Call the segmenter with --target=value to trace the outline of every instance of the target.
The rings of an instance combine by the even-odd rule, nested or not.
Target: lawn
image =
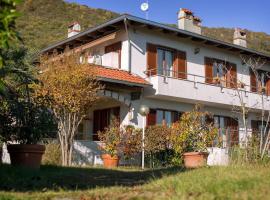
[[[138,169],[130,169],[124,168],[112,170],[108,170],[100,168],[66,168],[60,167],[44,166],[38,171],[15,168],[3,164],[0,168],[0,199],[47,199],[61,199],[65,200],[76,199],[82,200],[99,199],[109,199],[107,200],[119,199],[181,199],[270,199],[270,166],[250,166],[242,167],[238,166],[222,167],[212,167],[193,170],[185,170],[181,168],[173,168],[141,171]]]

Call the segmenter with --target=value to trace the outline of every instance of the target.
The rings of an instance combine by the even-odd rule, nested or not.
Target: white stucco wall
[[[250,86],[249,70],[243,65],[239,55],[235,53],[206,45],[186,39],[179,38],[171,35],[151,30],[147,30],[142,28],[133,28],[129,30],[131,42],[131,53],[129,56],[128,42],[125,31],[120,32],[116,40],[122,40],[121,69],[128,70],[128,58],[130,55],[131,65],[131,72],[140,76],[146,78],[144,72],[147,68],[146,47],[146,43],[152,43],[184,51],[187,53],[187,66],[188,80],[167,79],[164,81],[163,77],[152,77],[149,81],[153,84],[152,88],[145,88],[144,92],[140,100],[132,101],[130,108],[125,105],[120,104],[120,115],[122,125],[132,125],[143,128],[143,118],[138,112],[140,105],[144,104],[152,108],[159,108],[184,112],[192,109],[196,103],[202,103],[205,110],[212,112],[213,114],[231,117],[237,117],[239,120],[239,140],[241,141],[247,137],[243,133],[243,128],[241,116],[235,116],[232,112],[232,105],[238,105],[236,100],[233,96],[234,92],[230,89],[204,84],[204,77],[196,77],[195,80],[193,75],[201,76],[205,76],[205,70],[204,57],[212,57],[237,64],[237,79],[246,84]],[[90,141],[78,141],[76,149],[88,158],[85,160],[89,163],[101,163],[99,156],[101,152],[96,150],[97,143]],[[213,165],[218,164],[226,164],[228,160],[227,150],[215,148],[211,149],[208,164]],[[257,97],[255,93],[247,92],[246,102],[250,107],[259,108],[257,101]],[[111,99],[106,99],[108,100],[95,106],[95,109],[112,107],[119,104]],[[90,123],[84,131],[91,134],[93,130],[93,110],[89,110],[89,117]],[[251,120],[257,119],[257,115],[251,111],[248,117],[248,127],[249,135],[251,132]],[[195,48],[199,48],[200,52],[197,54],[193,53]],[[102,44],[100,49],[104,48],[107,44]],[[249,86],[245,88],[248,92],[250,89]],[[134,108],[132,115],[129,111]],[[194,84],[194,80],[201,83]],[[264,69],[270,68],[267,64]],[[269,97],[265,100],[269,103]]]
[[[144,70],[145,72],[147,63],[146,52],[146,47],[147,43],[151,43],[180,50],[186,52],[187,56],[187,73],[201,76],[205,76],[205,72],[204,57],[210,57],[219,59],[234,63],[237,65],[237,74],[238,80],[243,81],[246,85],[250,85],[249,70],[245,65],[243,65],[239,54],[235,53],[215,47],[203,44],[204,43],[195,42],[190,39],[186,38],[187,39],[180,38],[171,34],[167,34],[156,31],[138,28],[130,30],[131,46],[131,71],[145,78]],[[270,72],[270,64],[266,62],[264,69]],[[195,48],[199,48],[200,52],[197,54],[194,53]],[[193,80],[193,76],[188,76],[188,79]],[[200,80],[203,81],[203,78]]]

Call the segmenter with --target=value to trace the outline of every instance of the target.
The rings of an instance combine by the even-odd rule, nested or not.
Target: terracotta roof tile
[[[95,72],[97,73],[97,77],[109,79],[121,81],[138,84],[149,85],[150,85],[150,83],[146,81],[146,80],[139,76],[128,72],[124,70],[113,68],[90,64],[90,66],[95,68]]]

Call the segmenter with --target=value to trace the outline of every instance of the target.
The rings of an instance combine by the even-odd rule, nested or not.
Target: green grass
[[[15,168],[5,165],[0,167],[0,199],[78,199],[82,200],[95,199],[152,199],[250,199],[270,199],[270,166],[251,166],[241,167],[237,166],[223,167],[214,167],[191,170],[184,170],[181,168],[175,168],[141,171],[138,169],[133,169],[123,168],[115,170],[108,170],[100,168],[65,168],[48,166],[44,166],[38,171]]]

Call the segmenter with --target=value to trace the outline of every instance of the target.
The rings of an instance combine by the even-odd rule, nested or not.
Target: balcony
[[[110,52],[102,55],[97,54],[92,56],[88,56],[87,61],[88,63],[100,65],[107,67],[118,68],[120,68],[120,63],[119,54],[114,52]]]
[[[247,85],[238,84],[236,89],[235,84],[229,83],[225,80],[219,79],[218,81],[214,78],[206,77],[193,74],[185,73],[180,73],[173,71],[163,71],[162,74],[156,70],[151,70],[144,73],[148,76],[147,80],[153,85],[153,88],[146,91],[146,95],[149,97],[154,98],[184,102],[189,103],[201,103],[207,105],[215,105],[221,107],[230,107],[234,106],[236,107],[245,104],[246,107],[257,110],[262,108],[262,99],[263,99],[265,109],[270,109],[270,100],[269,96],[259,94],[259,93],[249,91],[251,86]],[[207,79],[212,79],[211,83],[206,83]],[[186,77],[184,78],[177,78],[179,77]]]

